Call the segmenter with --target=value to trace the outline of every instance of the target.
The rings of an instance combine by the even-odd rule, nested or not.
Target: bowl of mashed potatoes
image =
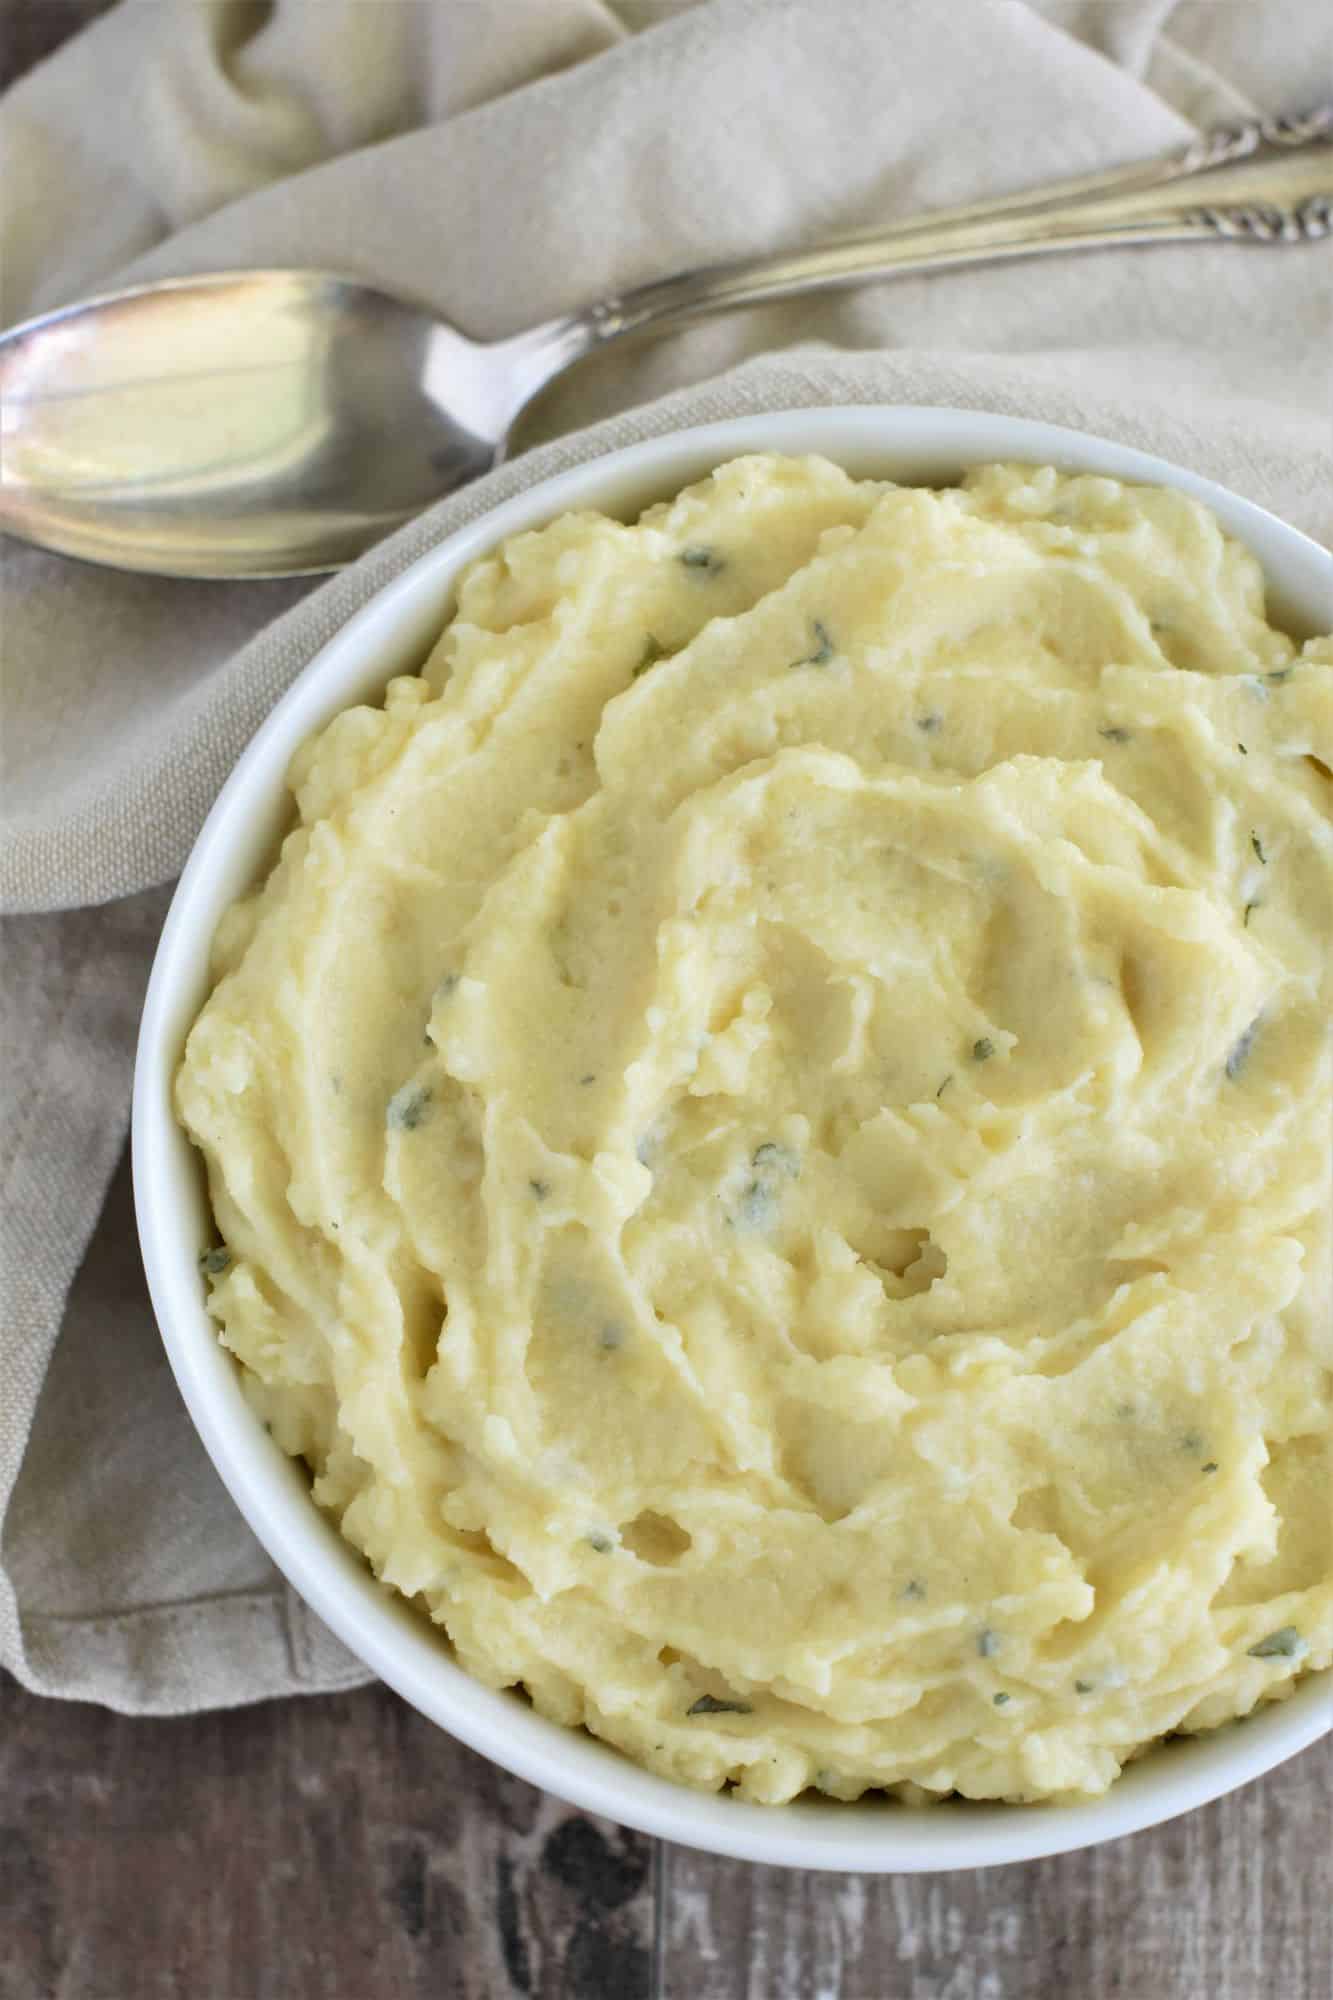
[[[345,1643],[427,1715],[507,1767],[587,1808],[686,1843],[764,1861],[867,1870],[967,1867],[1063,1850],[1145,1826],[1245,1782],[1329,1728],[1333,1616],[1333,1327],[1329,1276],[1333,791],[1333,559],[1293,530],[1204,480],[1104,440],[977,412],[854,409],[776,413],[649,441],[532,487],[431,551],[345,624],[271,714],[221,794],[180,883],[149,986],[135,1086],[135,1172],[144,1257],[169,1359],[216,1468],[275,1561]]]

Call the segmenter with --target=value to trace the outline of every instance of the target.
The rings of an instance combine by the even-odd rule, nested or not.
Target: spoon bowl
[[[17,331],[0,352],[5,472],[0,491],[0,523],[63,553],[138,571],[205,577],[296,574],[338,567],[439,497],[489,469],[501,455],[523,378],[507,343],[484,348],[416,306],[351,278],[320,271],[277,270],[213,274],[129,290],[50,314]]]

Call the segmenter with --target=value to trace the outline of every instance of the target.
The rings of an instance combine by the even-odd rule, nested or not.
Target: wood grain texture
[[[0,2000],[373,2000],[650,2000],[654,1982],[652,1842],[566,1808],[458,1745],[382,1688],[175,1720],[134,1721],[85,1705],[36,1700],[3,1679],[0,1703]]]
[[[3,1680],[0,1702],[0,2000],[493,2000],[1326,2000],[1333,1989],[1333,1745],[1324,1744],[1218,1805],[1111,1846],[1020,1867],[937,1877],[859,1878],[757,1868],[668,1848],[568,1809],[464,1750],[381,1688],[165,1722],[129,1720],[83,1705],[36,1700]]]
[[[758,1869],[670,1849],[663,1875],[663,2000],[1326,2000],[1333,1991],[1333,1743],[1328,1741],[1216,1805],[1109,1846],[1010,1868],[926,1877],[865,1878]]]

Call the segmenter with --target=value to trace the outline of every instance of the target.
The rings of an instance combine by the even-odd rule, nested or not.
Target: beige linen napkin
[[[350,610],[441,536],[533,479],[634,438],[724,414],[827,402],[939,402],[1023,412],[1109,434],[1199,468],[1327,539],[1333,533],[1328,364],[1333,264],[1326,245],[1271,252],[1223,246],[1135,252],[915,280],[751,313],[608,357],[549,397],[531,434],[549,439],[325,584],[198,585],[118,577],[7,546],[3,604],[5,780],[0,876],[8,907],[0,1301],[0,1661],[33,1689],[162,1713],[355,1682],[363,1671],[282,1585],[204,1461],[163,1362],[139,1272],[123,1155],[136,1012],[167,891],[218,785],[263,713]],[[1178,145],[1198,122],[1301,109],[1333,91],[1333,21],[1319,0],[1255,6],[1252,0],[731,0],[380,0],[128,0],[13,90],[4,104],[3,310],[7,320],[129,277],[266,261],[335,264],[428,296],[468,331],[492,336],[681,265],[780,246]]]

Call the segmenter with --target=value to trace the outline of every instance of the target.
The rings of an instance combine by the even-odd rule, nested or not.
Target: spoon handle
[[[623,335],[728,309],[900,275],[1083,249],[1189,241],[1283,244],[1314,241],[1333,233],[1333,106],[1323,106],[1302,117],[1248,123],[1205,133],[1177,154],[931,214],[807,250],[718,264],[656,281],[601,301],[565,324],[586,351]]]

